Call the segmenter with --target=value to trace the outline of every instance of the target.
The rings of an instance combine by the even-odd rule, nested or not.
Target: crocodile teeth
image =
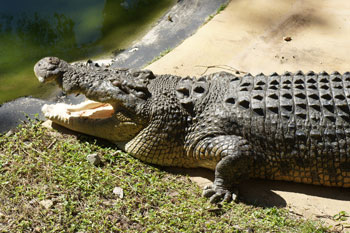
[[[70,115],[68,111],[67,112],[67,107],[68,105],[63,104],[47,105],[45,104],[42,108],[42,112],[43,112],[45,117],[51,120],[65,123],[69,123]]]

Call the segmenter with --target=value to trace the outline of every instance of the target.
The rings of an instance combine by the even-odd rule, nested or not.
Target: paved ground
[[[156,57],[165,51],[170,50],[177,46],[184,40],[196,32],[200,26],[202,26],[209,16],[215,13],[222,4],[226,4],[229,0],[181,0],[163,17],[158,21],[157,25],[150,30],[141,40],[136,42],[128,49],[113,59],[113,67],[140,68],[151,62]]]

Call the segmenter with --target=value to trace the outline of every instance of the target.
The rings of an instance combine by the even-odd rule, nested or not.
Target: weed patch
[[[0,232],[187,232],[245,232],[250,229],[256,232],[324,232],[328,230],[319,223],[305,220],[290,214],[286,209],[270,208],[259,208],[242,204],[213,205],[208,203],[206,199],[201,197],[201,190],[185,176],[170,174],[157,167],[145,164],[118,150],[113,145],[99,142],[89,137],[71,136],[58,134],[42,127],[39,122],[20,126],[11,136],[0,135]],[[92,165],[86,160],[86,156],[92,153],[98,154],[103,164],[97,167]],[[116,187],[124,192],[122,196],[116,195],[113,191]]]

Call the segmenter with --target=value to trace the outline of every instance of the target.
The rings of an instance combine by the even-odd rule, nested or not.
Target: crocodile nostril
[[[113,81],[112,84],[113,85],[117,87],[120,87],[121,86],[121,82],[116,80],[117,81]]]
[[[121,82],[117,80],[116,80],[112,82],[112,86],[113,85],[117,87],[121,90],[127,94],[131,93],[130,92],[126,86],[125,85],[126,83],[125,82]]]
[[[189,94],[189,89],[185,87],[180,87],[175,90],[180,93],[181,93],[185,96],[188,97],[190,93]]]

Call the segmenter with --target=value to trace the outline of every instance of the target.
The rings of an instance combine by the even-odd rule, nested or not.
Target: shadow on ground
[[[244,182],[239,185],[240,199],[244,203],[262,207],[287,207],[288,201],[276,192],[282,192],[297,193],[312,196],[344,201],[350,201],[350,190],[343,188],[326,187],[313,185],[302,184],[290,182],[266,180],[254,179],[244,181]],[[201,168],[189,169],[170,167],[172,168],[165,168],[166,171],[177,174],[187,175],[191,177],[192,181],[197,183],[202,187],[214,181],[214,172],[210,170]]]

